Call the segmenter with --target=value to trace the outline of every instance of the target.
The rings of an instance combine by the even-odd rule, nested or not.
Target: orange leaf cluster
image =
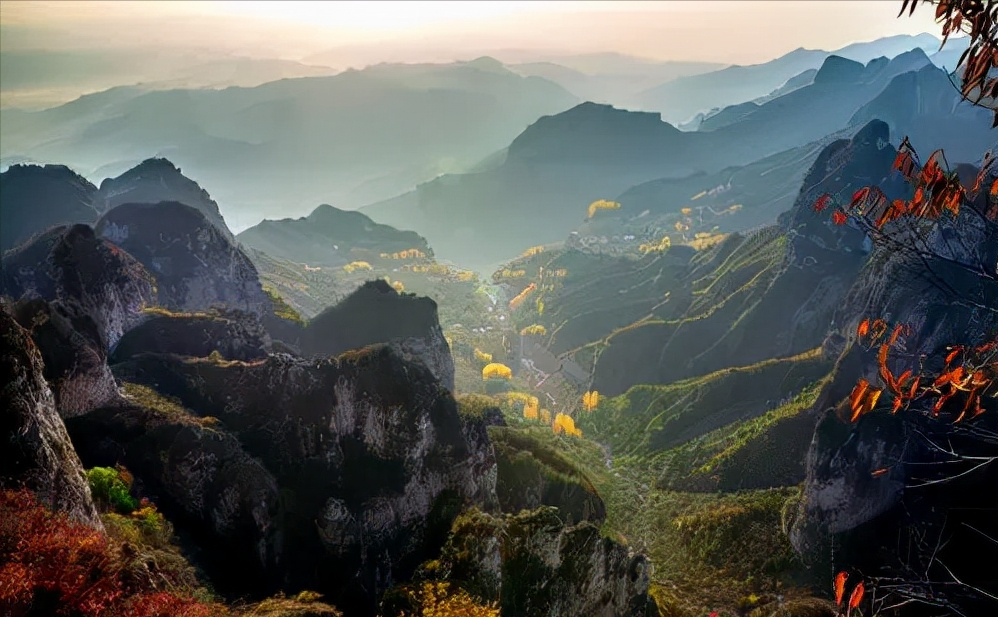
[[[845,601],[845,595],[846,585],[848,578],[848,573],[844,571],[840,571],[836,576],[834,580],[835,603],[839,610],[839,615],[843,614],[843,608],[846,615],[850,615],[852,610],[857,609],[860,605],[865,594],[865,584],[861,581],[853,588],[849,596],[847,604]]]
[[[559,412],[556,415],[552,424],[552,428],[556,434],[562,433],[578,437],[582,436],[582,431],[575,426],[574,419],[570,416]]]
[[[224,606],[203,604],[188,597],[133,586],[132,577],[125,577],[122,550],[102,532],[73,520],[65,513],[52,511],[38,501],[30,491],[0,491],[0,606],[10,615],[27,615],[35,608],[39,597],[47,596],[53,599],[61,614],[83,617],[180,617],[210,617],[230,614]]]
[[[983,413],[982,397],[998,384],[998,339],[975,347],[954,346],[949,349],[942,372],[937,375],[917,375],[910,368],[895,376],[889,365],[890,353],[901,337],[910,335],[910,328],[903,324],[896,325],[887,337],[888,325],[881,319],[872,320],[864,319],[857,328],[857,336],[869,341],[871,348],[879,345],[877,357],[878,375],[886,390],[893,398],[892,413],[896,413],[916,399],[936,398],[930,412],[937,418],[948,402],[960,400],[962,405],[952,421],[959,422],[968,416],[972,418]],[[862,378],[850,394],[851,421],[855,422],[860,417],[874,408],[883,391],[873,387]]]

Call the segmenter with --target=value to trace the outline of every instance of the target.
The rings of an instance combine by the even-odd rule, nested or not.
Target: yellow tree
[[[500,363],[488,363],[482,370],[483,380],[494,379],[503,379],[508,380],[512,378],[512,373],[509,367]]]

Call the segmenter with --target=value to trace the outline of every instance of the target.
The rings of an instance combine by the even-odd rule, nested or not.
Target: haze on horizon
[[[449,61],[512,50],[570,54],[614,52],[656,60],[701,61],[737,64],[764,62],[799,47],[828,50],[884,36],[935,31],[931,11],[922,11],[911,18],[897,19],[897,3],[886,0],[853,1],[667,2],[548,1],[414,2],[246,2],[242,1],[140,2],[67,2],[3,0],[0,4],[0,51],[65,51],[155,49],[165,54],[188,50],[308,62],[324,52],[327,64],[336,70],[381,62]]]

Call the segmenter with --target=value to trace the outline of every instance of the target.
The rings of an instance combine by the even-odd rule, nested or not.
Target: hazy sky
[[[379,61],[444,61],[504,49],[532,49],[574,53],[613,51],[656,59],[697,60],[744,64],[768,60],[798,47],[833,49],[852,43],[895,34],[938,33],[930,8],[920,8],[914,17],[898,18],[899,0],[835,1],[800,0],[796,1],[605,2],[557,1],[538,2],[396,1],[371,2],[243,2],[239,1],[129,2],[0,1],[1,49],[85,49],[119,47],[197,48],[246,55],[301,60],[320,52],[337,49],[337,64],[347,66]]]

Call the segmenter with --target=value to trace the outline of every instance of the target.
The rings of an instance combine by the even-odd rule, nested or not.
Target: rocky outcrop
[[[91,204],[97,189],[90,182],[63,165],[13,165],[0,175],[0,197],[0,254],[19,245],[35,235],[56,226],[80,223],[92,224],[99,215]]]
[[[161,306],[174,311],[203,311],[217,305],[252,313],[261,316],[272,309],[272,303],[262,289],[256,268],[242,251],[231,241],[229,237],[196,208],[176,202],[160,202],[155,204],[133,203],[119,205],[101,217],[96,226],[97,235],[119,246],[144,265],[156,279],[157,301]]]
[[[201,212],[210,223],[230,242],[234,242],[234,237],[224,221],[217,204],[204,189],[194,181],[182,175],[181,170],[168,160],[161,158],[150,158],[115,178],[106,178],[101,184],[93,199],[96,209],[103,214],[120,205],[132,203],[142,203],[153,204],[166,201],[183,203]]]
[[[583,615],[595,617],[650,617],[658,615],[655,603],[647,594],[650,577],[650,565],[643,556],[631,553],[628,549],[601,535],[598,527],[588,522],[568,526],[555,507],[544,507],[515,515],[495,516],[473,511],[456,519],[451,536],[429,575],[452,580],[484,600],[498,602],[504,615],[516,615],[520,617],[559,617],[567,615]]]
[[[307,356],[324,357],[378,343],[389,343],[402,358],[418,361],[425,365],[446,388],[454,390],[454,369],[453,360],[438,320],[436,303],[432,299],[399,293],[383,280],[374,280],[366,283],[341,302],[318,315],[309,322],[301,336],[301,352]]]
[[[106,348],[101,341],[99,324],[72,299],[49,302],[39,299],[18,302],[14,308],[18,322],[28,330],[44,361],[44,375],[53,391],[58,412],[64,418],[82,414],[118,398],[117,384],[108,366]]]
[[[961,557],[953,573],[937,570],[939,563],[953,564],[952,555],[971,555],[980,535],[998,533],[995,521],[975,513],[997,507],[993,493],[972,488],[995,485],[998,473],[985,467],[971,474],[969,457],[998,456],[992,436],[998,425],[993,413],[998,410],[993,397],[982,398],[985,414],[954,424],[964,400],[955,400],[933,411],[934,396],[925,397],[895,416],[888,412],[893,399],[886,393],[877,410],[850,424],[847,396],[860,378],[882,387],[876,350],[856,338],[856,327],[863,318],[883,318],[891,325],[904,324],[907,328],[890,354],[889,368],[896,376],[908,370],[928,381],[939,375],[953,346],[975,347],[998,338],[998,271],[998,226],[963,207],[959,217],[944,216],[934,224],[915,227],[904,220],[889,224],[835,317],[840,327],[834,348],[843,348],[834,377],[811,410],[820,418],[807,458],[804,494],[791,524],[791,540],[800,551],[814,554],[825,552],[835,563],[908,578],[911,572],[930,573],[911,583],[913,594],[933,593],[942,606],[957,607],[971,615],[989,600],[972,589],[984,583],[975,567],[988,568],[982,560]],[[971,587],[946,588],[953,575]],[[913,547],[902,556],[896,554],[898,544]],[[940,547],[923,539],[947,537]],[[981,211],[988,206],[982,195],[974,208]],[[918,252],[903,248],[915,245]]]
[[[468,430],[458,414],[455,401],[423,364],[406,362],[391,346],[381,345],[343,354],[339,358],[309,361],[278,354],[253,363],[184,359],[168,355],[141,354],[113,368],[123,381],[140,383],[177,398],[190,409],[216,418],[275,479],[281,496],[281,518],[273,532],[281,539],[274,563],[250,562],[237,567],[254,568],[257,574],[245,580],[266,579],[272,587],[314,589],[328,594],[344,610],[373,615],[375,602],[384,590],[407,577],[443,543],[455,515],[468,504],[495,508],[494,461],[487,441],[467,438],[483,431]],[[224,572],[211,572],[213,580],[227,580],[226,591],[256,594],[259,590]],[[219,537],[201,524],[192,533]],[[173,472],[167,465],[151,472],[162,477]],[[265,540],[257,536],[249,545],[256,546]],[[202,498],[207,499],[210,488],[206,483]]]
[[[2,292],[16,299],[40,298],[49,301],[59,300],[67,306],[74,305],[97,325],[97,340],[104,349],[114,346],[123,333],[143,319],[142,308],[155,302],[154,279],[139,262],[110,242],[97,237],[89,226],[80,224],[50,230],[33,241],[5,255],[2,264]]]
[[[201,418],[147,389],[131,387],[125,390],[135,393],[118,404],[97,409],[86,415],[68,419],[67,425],[80,456],[90,466],[125,465],[136,478],[136,490],[154,501],[178,528],[190,535],[192,554],[209,570],[216,585],[227,589],[235,586],[258,593],[273,586],[273,575],[285,557],[280,525],[281,496],[276,480],[258,461],[248,455],[235,437],[211,420]]]
[[[77,520],[97,527],[101,526],[82,467],[62,420],[56,410],[54,398],[43,376],[42,359],[28,332],[17,324],[6,305],[0,305],[0,373],[3,377],[0,399],[0,484],[5,488],[25,487],[35,492],[41,501],[68,513]]]
[[[198,357],[206,357],[217,351],[223,359],[246,361],[260,360],[266,357],[268,337],[258,319],[252,314],[233,311],[213,311],[209,313],[173,313],[166,311],[151,312],[147,321],[129,331],[119,342],[113,351],[111,358],[112,363],[120,362],[141,353],[159,353]]]

